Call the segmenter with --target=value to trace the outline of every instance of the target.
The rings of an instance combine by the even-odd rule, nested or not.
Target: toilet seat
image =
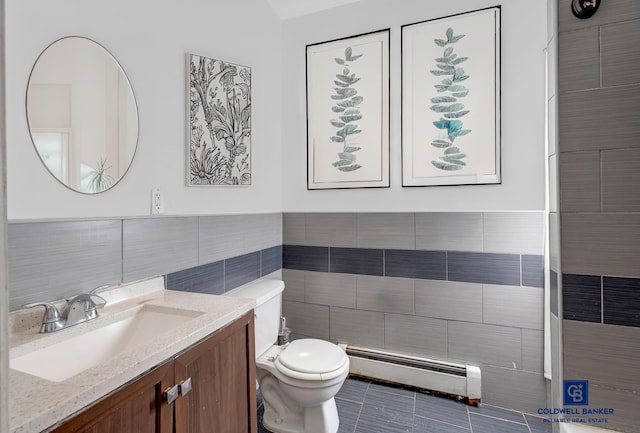
[[[344,351],[334,344],[323,340],[307,338],[296,340],[290,343],[280,355],[278,359],[281,365],[290,370],[301,373],[310,374],[318,374],[330,372],[340,369],[344,365],[346,355]]]
[[[275,373],[283,380],[291,379],[305,382],[312,386],[311,383],[337,379],[341,380],[348,373],[349,365],[349,359],[345,352],[336,345],[327,341],[315,339],[298,339],[285,346],[274,346],[257,359],[257,365]]]

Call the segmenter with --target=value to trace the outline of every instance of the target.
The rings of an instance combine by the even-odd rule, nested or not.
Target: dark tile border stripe
[[[282,257],[283,268],[299,270],[303,270],[325,272],[329,272],[329,248],[327,247],[304,246],[294,245],[283,245],[282,251],[283,259]]]
[[[603,277],[603,322],[607,324],[627,326],[640,327],[640,279],[632,278],[608,277]]]
[[[513,254],[481,253],[468,252],[447,252],[448,279],[454,281],[489,284],[521,286],[521,275],[520,256]]]
[[[193,292],[220,295],[234,288],[252,281],[276,271],[282,268],[282,246],[279,245],[265,249],[190,268],[165,275],[165,287],[170,290]]]
[[[587,275],[563,274],[562,279],[563,319],[623,326],[640,327],[640,278]]]
[[[563,274],[562,287],[563,309],[563,319],[582,321],[597,323],[601,323],[601,276]]]
[[[380,276],[384,276],[383,262],[383,250],[379,249],[347,248],[339,248],[331,247],[329,254],[329,268],[330,272]]]
[[[421,279],[446,280],[447,272],[447,262],[446,253],[442,251],[398,250],[385,250],[385,276]]]
[[[380,249],[324,247],[295,245],[282,245],[282,268],[289,269],[321,272],[344,273],[421,279],[444,280],[502,285],[525,286],[541,288],[544,286],[544,257],[537,255],[527,255],[449,251]]]

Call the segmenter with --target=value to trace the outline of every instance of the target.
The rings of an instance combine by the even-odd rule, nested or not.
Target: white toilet
[[[284,282],[280,280],[259,280],[226,293],[231,296],[256,299],[255,317],[256,372],[264,403],[263,425],[270,431],[276,433],[334,433],[338,431],[339,420],[334,397],[344,383],[349,371],[349,358],[339,346],[323,340],[315,339],[299,339],[283,346],[276,345],[280,321],[282,297]]]

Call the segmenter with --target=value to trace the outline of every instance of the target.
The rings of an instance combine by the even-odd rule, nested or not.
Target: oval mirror
[[[134,157],[138,138],[138,112],[132,88],[120,64],[105,48],[90,39],[75,36],[60,39],[48,46],[40,55],[34,65],[28,82],[26,103],[28,127],[35,148],[41,160],[52,175],[69,188],[78,192],[90,194],[102,192],[114,186],[126,173]]]

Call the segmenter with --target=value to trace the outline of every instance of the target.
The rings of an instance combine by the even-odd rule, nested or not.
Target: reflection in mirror
[[[32,141],[41,160],[53,176],[73,190],[84,193],[98,193],[113,187],[126,173],[134,156],[138,137],[138,113],[132,88],[123,70],[114,57],[99,44],[83,37],[67,37],[56,41],[47,47],[37,59],[30,76],[27,91],[27,118]]]

